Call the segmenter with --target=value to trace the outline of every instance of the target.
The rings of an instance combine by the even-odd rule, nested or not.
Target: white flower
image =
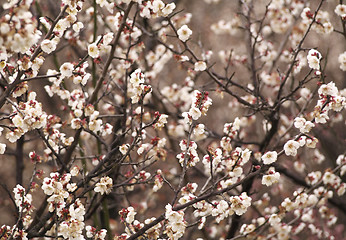
[[[79,174],[80,168],[78,166],[74,166],[71,170],[70,172],[72,176],[77,176]]]
[[[159,130],[162,129],[167,122],[168,115],[164,114],[160,114],[158,119],[156,123],[153,126],[154,128]]]
[[[181,55],[176,57],[179,59],[177,60],[181,62],[189,61],[189,57],[185,55]]]
[[[310,121],[306,121],[303,127],[301,129],[300,127],[300,132],[302,133],[306,133],[310,132],[313,127],[316,125]]]
[[[68,77],[72,76],[74,67],[72,63],[67,62],[63,64],[62,64],[60,68],[61,77]]]
[[[162,10],[162,16],[166,17],[173,12],[173,11],[176,7],[175,3],[169,3],[171,4],[167,4]]]
[[[49,54],[55,50],[56,48],[57,43],[54,41],[47,39],[46,39],[41,42],[41,47],[42,51],[48,54]]]
[[[189,38],[191,36],[192,32],[188,27],[187,25],[184,25],[177,31],[179,39],[184,42],[186,42]]]
[[[4,154],[6,149],[6,144],[0,143],[0,154]]]
[[[104,45],[109,45],[112,41],[114,37],[114,33],[110,32],[106,34],[103,36],[103,41],[102,41]]]
[[[344,4],[340,4],[336,6],[335,10],[334,10],[337,15],[343,18],[346,17],[346,5]]]
[[[338,177],[334,174],[332,172],[326,171],[323,176],[322,179],[324,184],[326,185],[330,184],[331,185],[335,184],[337,187],[340,183],[340,181],[339,177]]]
[[[308,138],[306,141],[306,146],[310,148],[315,148],[317,143],[318,143],[318,139],[316,138]]]
[[[289,156],[289,155],[296,156],[297,152],[298,147],[299,149],[299,144],[298,142],[293,140],[289,140],[284,146],[284,150],[286,155]]]
[[[103,126],[102,126],[101,130],[102,136],[110,135],[112,133],[113,127],[111,124],[107,123]]]
[[[104,240],[107,234],[107,230],[105,229],[101,229],[100,232],[99,230],[95,236],[95,240],[96,239]]]
[[[308,53],[307,59],[308,61],[309,67],[313,69],[319,70],[320,66],[320,60],[322,56],[321,55],[317,50],[313,49],[311,49]]]
[[[196,120],[201,117],[201,112],[198,108],[194,107],[191,107],[189,111],[189,113],[193,120]]]
[[[124,155],[127,153],[129,146],[129,144],[123,144],[123,145],[119,147],[119,151]]]
[[[71,128],[74,129],[78,129],[82,127],[82,122],[80,118],[73,118],[71,121]]]
[[[141,69],[136,69],[130,76],[130,83],[135,87],[139,86],[139,85],[144,83],[145,81],[144,77],[145,77],[143,73],[142,74]]]
[[[205,62],[203,61],[199,61],[195,63],[194,66],[194,70],[197,71],[202,71],[206,70],[207,66]]]
[[[338,58],[338,62],[340,63],[340,68],[342,71],[346,71],[346,51],[342,53],[341,53]],[[346,4],[345,7],[346,9]]]
[[[300,128],[303,127],[306,121],[305,118],[297,117],[294,119],[294,125],[296,128]]]
[[[82,222],[83,220],[84,222],[85,209],[84,205],[81,203],[80,199],[77,199],[74,204],[70,205],[69,210],[69,212],[72,218]]]
[[[60,224],[59,229],[59,235],[61,234],[65,239],[69,239],[72,240],[72,239],[84,240],[82,233],[84,226],[84,222],[82,221],[77,221],[77,220],[72,218],[70,221],[64,221]]]
[[[99,57],[100,52],[96,43],[93,43],[89,45],[88,48],[88,53],[92,58],[96,58]]]
[[[107,1],[105,0],[96,0],[96,3],[100,5],[102,7],[106,5]]]
[[[264,164],[270,164],[276,161],[277,159],[277,152],[275,151],[269,151],[265,153],[261,158]]]
[[[152,3],[152,9],[154,13],[156,13],[160,11],[160,10],[164,8],[165,5],[164,4],[161,0],[154,0]]]
[[[283,202],[281,204],[282,207],[285,208],[286,211],[291,211],[295,209],[296,208],[296,204],[293,204],[295,203],[291,201],[290,198],[285,198]]]
[[[216,217],[216,222],[218,223],[225,218],[228,217],[229,213],[228,208],[229,210],[229,206],[228,204],[225,200],[221,200],[220,202],[214,201],[216,202],[213,202],[214,207],[215,205],[217,206],[213,208],[211,213],[213,217]]]

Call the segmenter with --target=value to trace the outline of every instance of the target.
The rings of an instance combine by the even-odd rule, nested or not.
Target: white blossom
[[[289,140],[284,146],[284,150],[286,155],[289,156],[289,155],[296,156],[298,148],[299,148],[299,144],[298,142],[293,140]]]
[[[346,71],[346,51],[342,53],[338,56],[338,61],[340,65],[340,69],[343,71]],[[345,7],[346,9],[346,4]],[[345,16],[346,18],[346,15]]]
[[[202,71],[206,70],[207,66],[205,62],[203,61],[199,61],[195,63],[194,66],[194,70],[197,71]]]
[[[336,10],[334,10],[337,15],[343,18],[345,18],[346,16],[346,5],[344,4],[338,4],[335,9]]]
[[[43,51],[48,54],[49,54],[55,50],[56,49],[56,45],[57,45],[55,41],[47,39],[46,39],[41,42],[41,47],[42,51]]]
[[[265,153],[261,158],[264,164],[270,164],[276,161],[277,159],[277,152],[275,151],[269,151]]]
[[[190,28],[186,25],[184,25],[180,28],[179,29],[178,31],[177,31],[179,39],[184,42],[186,42],[190,37],[192,33],[191,29],[188,29]]]
[[[319,70],[320,66],[320,60],[322,57],[322,56],[317,50],[313,49],[311,49],[308,53],[307,59],[308,61],[309,67],[313,69]]]
[[[93,58],[98,58],[100,53],[99,49],[96,43],[93,43],[89,45],[88,48],[88,54]]]
[[[0,154],[4,154],[6,149],[6,144],[2,143],[0,143]]]
[[[74,67],[72,63],[67,62],[63,64],[62,64],[60,68],[61,77],[71,77],[73,73]]]

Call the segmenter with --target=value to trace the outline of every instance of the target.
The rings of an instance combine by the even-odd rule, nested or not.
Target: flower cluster
[[[272,166],[267,172],[267,174],[262,177],[262,184],[268,186],[273,185],[271,184],[276,183],[278,182],[280,178],[280,174],[277,172],[275,170]]]
[[[223,129],[224,134],[229,138],[233,139],[236,135],[240,129],[240,122],[241,122],[239,118],[237,117],[236,117],[233,123],[225,123]]]
[[[42,187],[41,187],[45,194],[50,197],[47,200],[47,201],[49,205],[49,211],[52,212],[56,211],[57,212],[59,216],[61,216],[66,205],[66,199],[70,196],[69,192],[74,192],[76,189],[76,185],[72,183],[70,183],[71,178],[71,174],[65,174],[61,176],[60,175],[60,174],[56,172],[54,173],[50,173],[50,177],[47,177],[43,179]]]
[[[209,108],[212,104],[212,99],[208,97],[208,92],[201,92],[195,89],[194,94],[192,100],[192,104],[189,110],[189,112],[185,112],[182,114],[185,120],[185,122],[190,123],[194,120],[198,120],[202,115],[206,115],[207,112]]]
[[[37,101],[35,92],[31,92],[28,97],[28,102],[20,102],[19,104],[12,107],[15,114],[12,119],[12,122],[14,127],[12,131],[7,132],[6,137],[11,143],[15,142],[23,135],[29,131],[35,129],[39,129],[45,127],[47,120],[47,115],[42,108],[42,104]]]
[[[153,126],[156,129],[161,130],[167,122],[168,115],[164,114],[159,114],[161,113],[156,112],[155,115],[157,119],[157,120]]]
[[[216,23],[212,24],[210,28],[216,34],[228,34],[233,36],[239,33],[239,28],[241,25],[241,19],[238,17],[240,16],[234,16],[230,21],[220,20]]]
[[[143,94],[143,96],[151,92],[152,91],[150,85],[145,85],[145,77],[143,73],[142,74],[141,69],[136,69],[130,76],[130,82],[129,80],[130,87],[128,91],[133,103],[137,103],[141,100],[142,96]]]
[[[173,240],[181,238],[184,234],[187,224],[185,220],[184,219],[184,212],[182,211],[174,211],[171,205],[169,204],[164,208],[166,209],[165,214],[165,219],[168,221],[166,227],[165,232],[168,236],[169,238]]]
[[[159,0],[154,0],[152,1],[147,1],[141,5],[141,9],[140,14],[142,17],[149,18],[166,17],[170,15],[176,7],[177,6],[173,3],[165,4],[163,1]],[[143,1],[139,1],[137,2],[141,2]]]
[[[14,0],[4,4],[4,9],[10,9],[12,14],[8,13],[3,16],[0,21],[1,30],[0,33],[0,41],[2,46],[1,49],[2,55],[6,56],[5,61],[13,54],[18,53],[31,55],[30,48],[40,40],[42,32],[36,28],[37,24],[36,18],[33,15],[30,10],[30,8],[32,1],[27,1],[17,4]],[[14,24],[19,23],[21,24]]]
[[[179,162],[182,167],[186,164],[187,167],[192,167],[196,165],[200,160],[198,156],[197,149],[197,144],[193,141],[187,142],[189,141],[183,140],[179,143],[180,147],[183,152],[181,153],[176,156],[179,161]]]
[[[85,228],[86,230],[86,234],[87,238],[93,239],[96,240],[104,240],[106,236],[107,232],[107,230],[106,229],[102,229],[98,231],[94,227],[90,226],[86,226]]]
[[[322,0],[317,4],[301,0],[272,0],[264,7],[258,7],[259,1],[249,1],[191,0],[188,4],[208,4],[209,18],[204,18],[205,11],[202,6],[198,15],[178,12],[173,1],[155,0],[63,0],[56,9],[51,1],[9,0],[2,7],[0,19],[0,152],[6,158],[15,158],[16,184],[11,202],[16,211],[14,225],[0,227],[0,235],[4,240],[49,237],[74,240],[95,239],[176,239],[189,238],[232,239],[249,238],[298,239],[307,234],[320,239],[338,239],[344,237],[337,226],[342,207],[335,198],[345,195],[346,159],[342,149],[346,89],[338,89],[346,63],[346,52],[340,51],[339,41],[334,35],[345,35],[346,6],[342,2],[327,8]],[[37,206],[34,193],[40,182],[45,201]],[[192,41],[196,25],[201,19],[209,29],[199,28],[198,41]],[[119,218],[124,225],[121,233],[113,210],[118,207]],[[231,11],[217,11],[217,17],[211,8],[227,6]],[[336,47],[323,57],[330,40]],[[326,160],[335,153],[339,155],[334,163]],[[108,229],[100,229],[97,220]],[[30,179],[27,170],[34,169]],[[221,35],[217,40],[210,33]],[[247,213],[253,217],[238,217]]]
[[[159,160],[164,160],[166,159],[167,151],[165,150],[165,146],[167,141],[165,137],[161,139],[157,137],[151,139],[150,143],[144,143],[140,145],[137,151],[138,156],[142,156],[152,160],[152,161]]]
[[[100,53],[109,53],[111,47],[108,45],[112,42],[114,34],[110,32],[101,37],[101,40],[97,39],[96,42],[92,43],[88,45],[88,55],[95,59],[96,57],[97,59],[100,55]]]
[[[243,215],[251,205],[251,202],[252,198],[248,196],[246,192],[244,192],[238,196],[234,196],[230,197],[230,212],[234,213],[239,216]]]
[[[111,192],[113,184],[113,179],[107,176],[106,177],[102,177],[98,183],[96,183],[96,187],[94,189],[95,192],[99,192],[101,195],[105,194],[109,194]]]
[[[123,210],[119,211],[119,215],[120,215],[122,221],[128,223],[128,224],[132,224],[134,222],[136,213],[133,207],[129,206],[131,207],[129,207],[125,209],[121,209]]]
[[[78,198],[73,204],[71,204],[65,216],[67,215],[67,218],[59,225],[58,230],[58,234],[60,234],[66,239],[84,239],[83,232],[85,225],[84,220],[85,210],[84,206],[80,201]]]
[[[305,26],[306,27],[310,24],[312,24],[312,29],[318,33],[321,34],[329,34],[333,32],[334,28],[330,21],[328,12],[319,10],[315,16],[314,14],[309,7],[305,7],[301,13],[302,22]],[[315,20],[314,22],[312,21]]]
[[[17,184],[17,185],[13,190],[15,202],[21,214],[25,213],[26,214],[31,214],[33,210],[32,200],[32,196],[31,194],[26,192],[25,187],[24,189],[21,185]],[[23,218],[27,221],[24,222],[24,225],[27,225],[31,222],[28,222],[29,219],[27,218]]]
[[[294,120],[294,126],[299,129],[301,133],[306,133],[310,132],[311,129],[315,126],[311,121],[307,121],[305,118],[301,117],[296,117]]]

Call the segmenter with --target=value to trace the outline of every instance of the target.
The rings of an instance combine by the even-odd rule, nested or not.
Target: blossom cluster
[[[0,19],[0,156],[7,172],[8,159],[13,159],[15,174],[3,172],[4,178],[15,176],[16,180],[9,179],[2,186],[12,201],[5,200],[4,204],[12,204],[13,226],[3,225],[0,229],[0,237],[6,239],[59,238],[64,239],[190,239],[299,239],[308,236],[320,239],[336,239],[346,237],[339,231],[344,211],[342,205],[345,192],[346,159],[343,146],[344,112],[346,105],[346,90],[340,87],[346,66],[346,55],[335,35],[345,36],[346,5],[341,2],[325,4],[325,0],[319,0],[319,4],[301,0],[288,1],[273,0],[262,6],[256,1],[190,0],[188,8],[199,14],[185,12],[184,1],[148,0],[61,0],[56,7],[54,1],[27,0],[23,1],[10,0],[3,4]],[[11,221],[10,217],[1,217],[0,221]],[[13,193],[7,188],[14,183]],[[327,43],[338,47],[328,48]],[[202,28],[195,28],[203,21]]]
[[[177,239],[181,238],[184,234],[186,227],[187,223],[184,219],[184,212],[182,211],[174,211],[171,205],[169,204],[164,208],[166,209],[165,214],[165,219],[167,219],[168,223],[166,227],[165,232],[167,234],[170,239]]]

